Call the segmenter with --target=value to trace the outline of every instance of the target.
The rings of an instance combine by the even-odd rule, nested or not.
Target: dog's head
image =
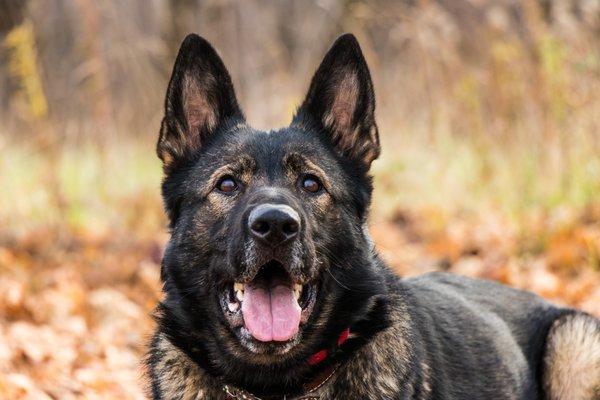
[[[161,307],[161,328],[193,358],[209,370],[237,381],[260,385],[261,377],[268,377],[269,381],[291,382],[303,374],[312,353],[333,343],[342,330],[365,319],[374,306],[374,299],[385,290],[365,225],[372,188],[368,172],[371,163],[379,154],[379,139],[374,117],[375,102],[370,74],[356,39],[351,34],[340,37],[327,54],[313,78],[307,95],[289,127],[269,132],[255,130],[248,125],[237,102],[230,77],[222,61],[208,42],[196,35],[190,35],[183,42],[169,83],[157,151],[164,164],[163,196],[170,221],[172,235],[166,250],[162,270],[166,297]]]

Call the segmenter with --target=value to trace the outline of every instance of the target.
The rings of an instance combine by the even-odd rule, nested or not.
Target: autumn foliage
[[[600,63],[600,7],[594,1],[530,0],[503,2],[489,0],[259,2],[178,1],[162,0],[116,2],[27,0],[0,2],[0,293],[0,399],[133,399],[145,397],[142,362],[145,346],[153,328],[152,310],[161,297],[160,260],[168,234],[160,197],[161,165],[154,152],[167,81],[179,42],[187,32],[198,32],[215,44],[231,71],[238,95],[250,123],[261,128],[286,124],[306,89],[314,68],[333,38],[345,30],[357,35],[373,74],[383,153],[373,166],[376,187],[369,226],[381,256],[403,277],[437,270],[490,279],[535,292],[556,303],[580,308],[600,317]]]

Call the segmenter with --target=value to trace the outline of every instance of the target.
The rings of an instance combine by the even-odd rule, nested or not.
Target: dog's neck
[[[322,349],[314,353],[306,362],[314,368],[318,368],[318,372],[314,374],[314,377],[302,385],[300,393],[288,393],[265,396],[257,396],[247,391],[228,384],[223,384],[223,390],[231,400],[249,400],[247,399],[258,400],[279,399],[281,398],[293,400],[307,399],[315,399],[314,393],[329,381],[335,373],[340,364],[329,360],[336,354],[344,352],[344,347],[350,336],[350,326],[341,332],[334,346],[329,349]],[[320,366],[324,364],[324,368]]]
[[[353,326],[348,339],[343,342],[341,347],[344,351],[343,357],[335,357],[336,349],[327,352],[329,356],[321,363],[317,363],[315,370],[321,372],[322,376],[313,376],[305,383],[306,387],[302,390],[295,393],[296,397],[285,397],[289,399],[318,400],[334,398],[335,393],[351,382],[353,389],[357,391],[357,398],[370,398],[373,390],[372,386],[374,382],[398,382],[399,377],[406,376],[406,381],[413,379],[406,367],[410,362],[413,352],[411,345],[403,336],[405,332],[402,327],[410,326],[409,322],[410,316],[401,300],[392,295],[393,313],[389,314],[389,325],[375,329],[369,338],[361,337],[359,332],[364,332],[364,325]],[[168,339],[164,334],[158,333],[154,340],[149,372],[153,385],[152,389],[156,398],[166,399],[170,398],[193,399],[203,398],[222,399],[250,399],[270,400],[274,398],[282,399],[282,394],[275,397],[268,397],[261,393],[254,392],[242,386],[236,386],[208,373]],[[394,352],[382,351],[393,341],[398,348]],[[383,393],[392,388],[381,387]],[[378,376],[368,376],[374,372]],[[398,359],[398,353],[404,356]]]
[[[155,398],[166,399],[175,398],[190,399],[208,398],[234,400],[250,400],[293,399],[297,400],[320,399],[317,393],[330,383],[340,365],[329,361],[327,355],[341,350],[348,337],[346,330],[339,337],[340,345],[336,348],[320,351],[307,361],[314,363],[319,372],[309,381],[304,384],[300,391],[293,393],[262,395],[253,393],[245,389],[225,382],[222,378],[211,376],[161,333],[154,338],[153,345],[154,352],[151,359],[149,372],[153,385],[152,390]],[[324,353],[326,358],[321,358]]]

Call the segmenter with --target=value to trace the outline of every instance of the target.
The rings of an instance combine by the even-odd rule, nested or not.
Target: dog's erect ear
[[[325,57],[312,79],[308,93],[291,124],[301,126],[308,123],[317,124],[317,128],[326,133],[337,150],[343,155],[369,168],[372,161],[377,158],[380,152],[378,133],[374,115],[375,105],[373,86],[368,68],[356,38],[351,34],[345,34],[338,38]]]
[[[244,117],[238,105],[230,76],[221,59],[215,50],[206,40],[195,34],[190,34],[184,40],[179,51],[168,87],[165,104],[165,115],[162,121],[160,135],[157,146],[157,152],[167,169],[174,162],[191,155],[202,147],[209,136],[213,133],[226,121],[243,122]]]

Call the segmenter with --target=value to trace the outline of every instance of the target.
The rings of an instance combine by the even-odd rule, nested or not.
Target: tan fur
[[[563,317],[554,322],[549,334],[547,341],[546,355],[544,359],[544,385],[548,400],[600,400],[600,322],[584,314],[575,314]]]
[[[354,72],[350,72],[342,74],[343,78],[338,84],[334,99],[330,109],[323,117],[323,121],[325,126],[333,128],[336,135],[340,135],[334,140],[344,140],[346,134],[351,132],[353,120],[359,89],[359,85],[358,78]],[[348,135],[348,141],[355,138],[351,135]],[[352,143],[344,143],[344,146],[351,146]]]
[[[202,89],[197,81],[197,77],[193,77],[186,75],[183,80],[183,98],[184,111],[190,132],[187,132],[189,140],[199,141],[200,139],[198,130],[202,127],[208,131],[210,131],[216,127],[219,116],[215,107],[212,107],[207,100],[206,95],[207,88],[215,85],[214,78],[209,74],[205,75],[203,84],[204,88]],[[192,143],[195,145],[199,145],[199,143]]]
[[[186,356],[161,335],[157,345],[157,349],[162,355],[159,362],[154,367],[154,371],[159,378],[159,384],[162,392],[165,398],[179,398],[187,400],[191,400],[196,399],[199,391],[200,376],[200,372],[197,366]]]
[[[377,126],[373,123],[369,129],[368,136],[369,140],[363,141],[359,140],[359,132],[364,127],[358,126],[354,126],[354,119],[359,97],[359,78],[355,73],[350,72],[340,74],[344,77],[338,84],[338,88],[330,109],[323,117],[323,125],[332,129],[334,143],[345,152],[349,152],[352,156],[359,157],[368,165],[379,156],[379,143]],[[362,143],[362,148],[356,145]]]

